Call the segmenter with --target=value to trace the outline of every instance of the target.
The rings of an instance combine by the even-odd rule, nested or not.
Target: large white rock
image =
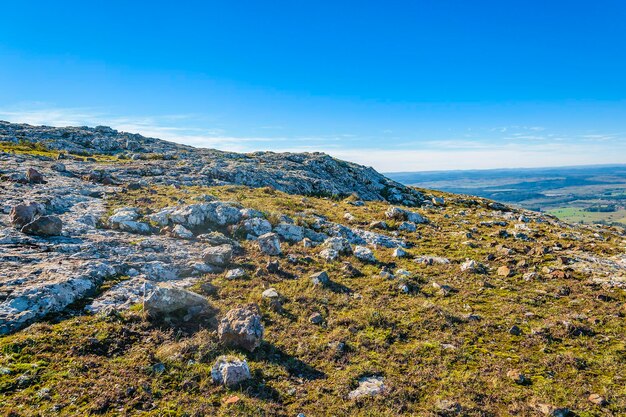
[[[232,356],[219,356],[217,359],[211,370],[211,375],[214,383],[224,385],[228,387],[234,387],[251,378],[250,371],[246,361]]]

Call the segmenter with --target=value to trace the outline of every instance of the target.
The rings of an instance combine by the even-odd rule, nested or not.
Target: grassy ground
[[[592,231],[582,230],[582,241],[565,240],[560,231],[546,224],[532,224],[537,244],[497,237],[499,229],[482,226],[486,208],[449,203],[445,209],[418,210],[432,221],[403,236],[415,242],[411,255],[437,255],[451,258],[453,264],[428,266],[391,256],[391,249],[375,249],[376,258],[393,269],[405,268],[413,274],[404,280],[412,290],[408,295],[398,289],[400,282],[379,277],[380,266],[365,264],[352,257],[324,265],[315,254],[320,250],[284,244],[284,253],[295,255],[297,262],[279,259],[284,274],[253,274],[258,267],[263,271],[268,258],[259,253],[253,242],[243,242],[245,253],[234,261],[250,272],[250,279],[230,281],[220,275],[208,274],[193,288],[203,294],[204,283],[212,283],[218,290],[209,300],[223,315],[230,308],[251,302],[260,304],[266,332],[264,344],[252,354],[221,348],[209,317],[188,323],[147,321],[139,308],[118,316],[84,316],[36,325],[0,340],[0,410],[10,416],[53,415],[240,416],[350,415],[367,416],[437,415],[439,400],[459,402],[464,416],[537,415],[540,404],[569,408],[581,416],[626,415],[626,296],[624,291],[591,284],[588,276],[571,273],[565,278],[547,275],[526,282],[521,274],[545,267],[561,268],[555,254],[529,255],[530,246],[581,248],[605,257],[621,253],[621,241],[608,234],[606,242],[591,241]],[[109,200],[110,208],[131,205],[148,212],[207,194],[265,211],[272,220],[280,214],[319,214],[340,222],[347,211],[356,216],[355,226],[365,227],[371,220],[383,220],[387,204],[374,202],[358,208],[343,200],[291,196],[269,189],[250,189],[242,187],[190,188],[159,187],[118,193]],[[251,383],[232,390],[211,384],[210,369],[216,356],[229,352],[248,359],[253,375]],[[384,375],[387,390],[384,396],[355,401],[345,398],[361,376]],[[273,286],[285,297],[284,312],[277,313],[262,302],[261,291]],[[479,275],[459,272],[459,263],[469,257],[490,266],[490,273]],[[328,288],[313,287],[307,275],[326,269],[334,283]],[[345,277],[341,263],[347,259],[365,274],[361,278]],[[515,369],[530,377],[530,385],[517,385],[505,375]],[[599,393],[610,402],[603,409],[587,400],[590,393]],[[497,276],[495,269],[507,264],[516,272],[510,277]],[[432,284],[446,284],[457,290],[445,297]],[[307,318],[316,311],[324,317],[323,325],[313,325]],[[472,228],[476,248],[463,244]],[[508,332],[514,324],[523,330],[519,337]],[[505,255],[499,244],[514,251]]]
[[[4,152],[22,155],[30,155],[47,157],[55,159],[58,159],[60,154],[62,153],[74,158],[80,158],[82,159],[88,157],[97,162],[113,162],[120,163],[124,161],[116,156],[101,154],[90,154],[89,156],[73,154],[66,152],[61,152],[56,150],[50,149],[40,142],[23,142],[17,143],[0,141],[0,152]]]
[[[591,224],[599,222],[616,223],[626,224],[626,210],[618,210],[614,212],[591,212],[585,211],[583,208],[568,207],[550,210],[547,212],[565,221],[572,223],[578,223]]]

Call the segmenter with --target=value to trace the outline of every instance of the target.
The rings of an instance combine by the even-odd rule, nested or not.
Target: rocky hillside
[[[420,415],[445,416],[626,415],[626,237],[621,229],[567,225],[550,216],[512,208],[483,199],[402,187],[370,169],[317,154],[237,154],[197,149],[102,128],[52,128],[2,123],[0,150],[0,410],[6,416],[59,415],[229,416]]]
[[[115,168],[115,173],[123,180],[134,179],[138,176],[151,177],[150,183],[169,185],[196,185],[207,186],[235,184],[257,187],[268,186],[292,194],[345,197],[353,194],[363,200],[382,200],[412,206],[420,205],[422,198],[420,194],[377,173],[374,169],[335,159],[323,153],[284,153],[262,152],[243,154],[207,149],[194,148],[136,134],[120,132],[105,126],[90,127],[70,127],[60,128],[11,123],[0,121],[0,142],[28,145],[35,144],[48,150],[67,153],[69,158],[79,158],[103,155],[114,161],[131,161]]]

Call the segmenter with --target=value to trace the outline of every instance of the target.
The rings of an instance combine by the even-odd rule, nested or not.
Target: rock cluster
[[[121,156],[131,161],[123,171],[142,169],[151,179],[168,182],[181,181],[174,174],[182,171],[187,172],[188,185],[219,185],[227,183],[259,187],[267,186],[292,194],[332,195],[345,196],[354,194],[365,200],[386,200],[394,203],[415,206],[420,205],[425,199],[420,193],[389,179],[370,168],[339,160],[322,153],[287,153],[257,152],[250,154],[239,154],[209,149],[200,149],[130,133],[120,132],[107,126],[87,127],[56,127],[16,124],[0,121],[0,141],[13,142],[25,141],[37,143],[52,149],[79,155],[104,154]],[[93,176],[92,181],[108,185],[114,183],[111,176],[99,177]],[[156,155],[158,163],[153,163]]]

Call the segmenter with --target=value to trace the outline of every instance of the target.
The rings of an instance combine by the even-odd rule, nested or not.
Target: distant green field
[[[604,221],[608,223],[616,222],[619,223],[626,224],[626,210],[620,210],[613,212],[588,212],[581,208],[569,207],[552,209],[547,212],[563,220],[572,223],[581,223],[590,224]]]

